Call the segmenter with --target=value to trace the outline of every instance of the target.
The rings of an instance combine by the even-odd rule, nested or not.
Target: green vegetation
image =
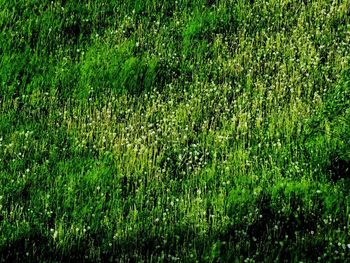
[[[350,1],[242,0],[185,0],[169,1],[147,0],[64,0],[56,1],[24,0],[10,1],[0,0],[0,261],[57,262],[61,261],[170,262],[315,262],[346,262],[350,256]]]

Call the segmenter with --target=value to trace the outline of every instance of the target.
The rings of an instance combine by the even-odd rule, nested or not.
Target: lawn
[[[0,0],[0,262],[318,262],[350,262],[350,1],[242,0],[56,0]]]

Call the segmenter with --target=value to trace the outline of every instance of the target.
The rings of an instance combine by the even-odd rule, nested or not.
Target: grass
[[[34,0],[0,1],[0,261],[28,261],[57,262],[61,261],[172,262],[295,262],[346,262],[350,256],[350,197],[348,193],[350,176],[350,1],[314,1],[273,0],[267,1],[199,0],[157,1],[153,0],[111,1],[38,1]]]

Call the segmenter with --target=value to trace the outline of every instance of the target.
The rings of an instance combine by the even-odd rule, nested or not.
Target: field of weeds
[[[56,1],[28,0],[0,1],[0,262],[297,262],[348,262],[350,254],[350,0],[306,0],[185,0],[169,1],[147,0],[62,0]]]

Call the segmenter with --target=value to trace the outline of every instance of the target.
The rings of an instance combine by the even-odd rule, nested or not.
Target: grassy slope
[[[349,70],[350,22],[350,1],[316,1],[272,0],[268,1],[198,0],[158,1],[152,0],[78,1],[0,0],[0,260],[62,261],[84,259],[88,261],[169,261],[190,262],[300,260],[343,261],[350,256],[349,201],[350,135],[350,74]]]

